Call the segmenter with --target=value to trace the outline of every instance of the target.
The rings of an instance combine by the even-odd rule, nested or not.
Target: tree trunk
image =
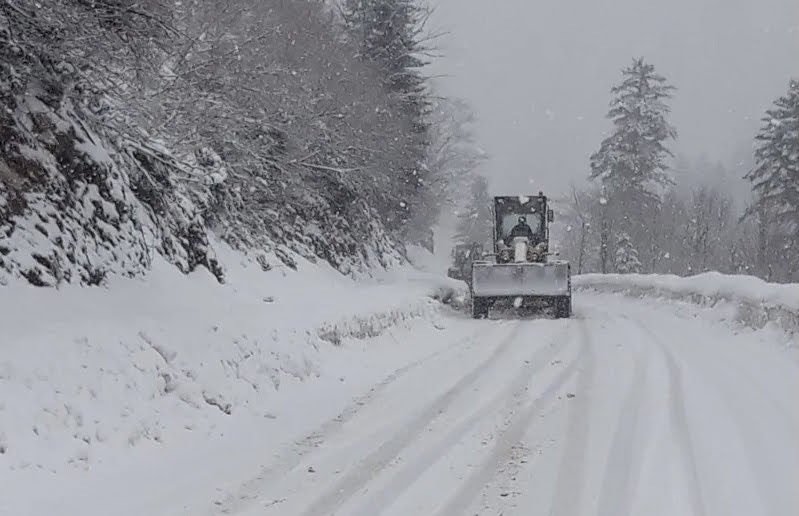
[[[581,224],[580,249],[579,249],[577,273],[582,275],[582,268],[584,257],[585,248],[586,230],[586,222],[583,220]]]

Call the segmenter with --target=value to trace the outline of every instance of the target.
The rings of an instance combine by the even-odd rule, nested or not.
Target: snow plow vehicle
[[[539,313],[551,311],[556,318],[569,318],[572,312],[570,263],[549,258],[554,255],[549,250],[549,225],[554,219],[553,211],[549,209],[547,197],[541,192],[537,196],[495,197],[493,209],[494,221],[494,252],[472,262],[470,289],[472,304],[472,317],[477,318],[487,318],[492,307],[514,308],[520,310]]]
[[[447,273],[448,277],[469,283],[471,279],[472,262],[477,259],[479,260],[483,253],[483,245],[474,241],[473,243],[465,243],[457,244],[452,251],[452,255],[453,265],[448,269]]]

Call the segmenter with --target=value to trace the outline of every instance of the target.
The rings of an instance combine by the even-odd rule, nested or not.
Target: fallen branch
[[[339,173],[355,172],[362,170],[360,167],[352,168],[341,168],[331,167],[327,166],[308,163],[299,162],[299,164],[309,168],[314,169],[332,172]]]

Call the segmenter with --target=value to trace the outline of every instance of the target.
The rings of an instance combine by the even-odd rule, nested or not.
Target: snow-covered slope
[[[218,238],[238,249],[274,256],[292,268],[294,254],[311,261],[325,261],[344,274],[356,274],[405,262],[403,241],[427,241],[449,167],[406,166],[427,161],[427,138],[417,130],[429,122],[401,95],[386,91],[383,68],[367,61],[322,4],[309,0],[271,4],[245,2],[221,16],[214,2],[187,5],[166,0],[149,0],[145,15],[133,12],[126,3],[58,2],[20,1],[0,3],[0,285],[22,278],[40,287],[68,284],[99,285],[112,276],[145,276],[154,260],[164,259],[186,273],[205,267],[222,281],[228,264],[218,260],[209,241]],[[463,138],[448,135],[444,150],[454,149]],[[225,34],[225,38],[207,39],[208,31]],[[201,42],[203,51],[186,51]]]
[[[328,266],[298,261],[299,272],[277,267],[267,272],[223,244],[216,243],[229,268],[225,286],[203,268],[185,276],[167,262],[158,262],[146,280],[115,279],[107,289],[66,286],[59,290],[34,288],[20,281],[1,288],[0,309],[0,485],[25,488],[42,483],[67,489],[106,476],[122,475],[120,468],[164,468],[164,475],[190,475],[185,466],[206,453],[235,453],[233,445],[290,430],[300,408],[294,403],[305,389],[322,389],[330,392],[329,406],[306,407],[313,421],[322,414],[334,415],[354,395],[406,361],[428,352],[428,345],[399,343],[396,338],[411,329],[421,334],[440,331],[440,304],[432,298],[450,298],[461,285],[446,279],[396,270],[372,281],[353,282]],[[2,498],[0,514],[25,514],[26,497]],[[202,479],[194,478],[185,481],[202,486]],[[247,446],[236,449],[245,456]],[[178,461],[174,470],[166,465]]]

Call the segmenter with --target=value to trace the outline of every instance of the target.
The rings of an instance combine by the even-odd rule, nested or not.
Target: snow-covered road
[[[252,450],[263,455],[263,469],[242,485],[225,488],[229,495],[207,510],[209,514],[267,515],[554,515],[678,515],[771,516],[799,514],[799,368],[794,355],[758,332],[741,331],[699,315],[700,311],[652,301],[629,300],[620,296],[582,293],[577,296],[576,317],[567,321],[533,320],[458,321],[446,331],[452,342],[425,358],[401,368],[311,435],[282,449]],[[465,326],[471,326],[471,338],[463,338]]]

